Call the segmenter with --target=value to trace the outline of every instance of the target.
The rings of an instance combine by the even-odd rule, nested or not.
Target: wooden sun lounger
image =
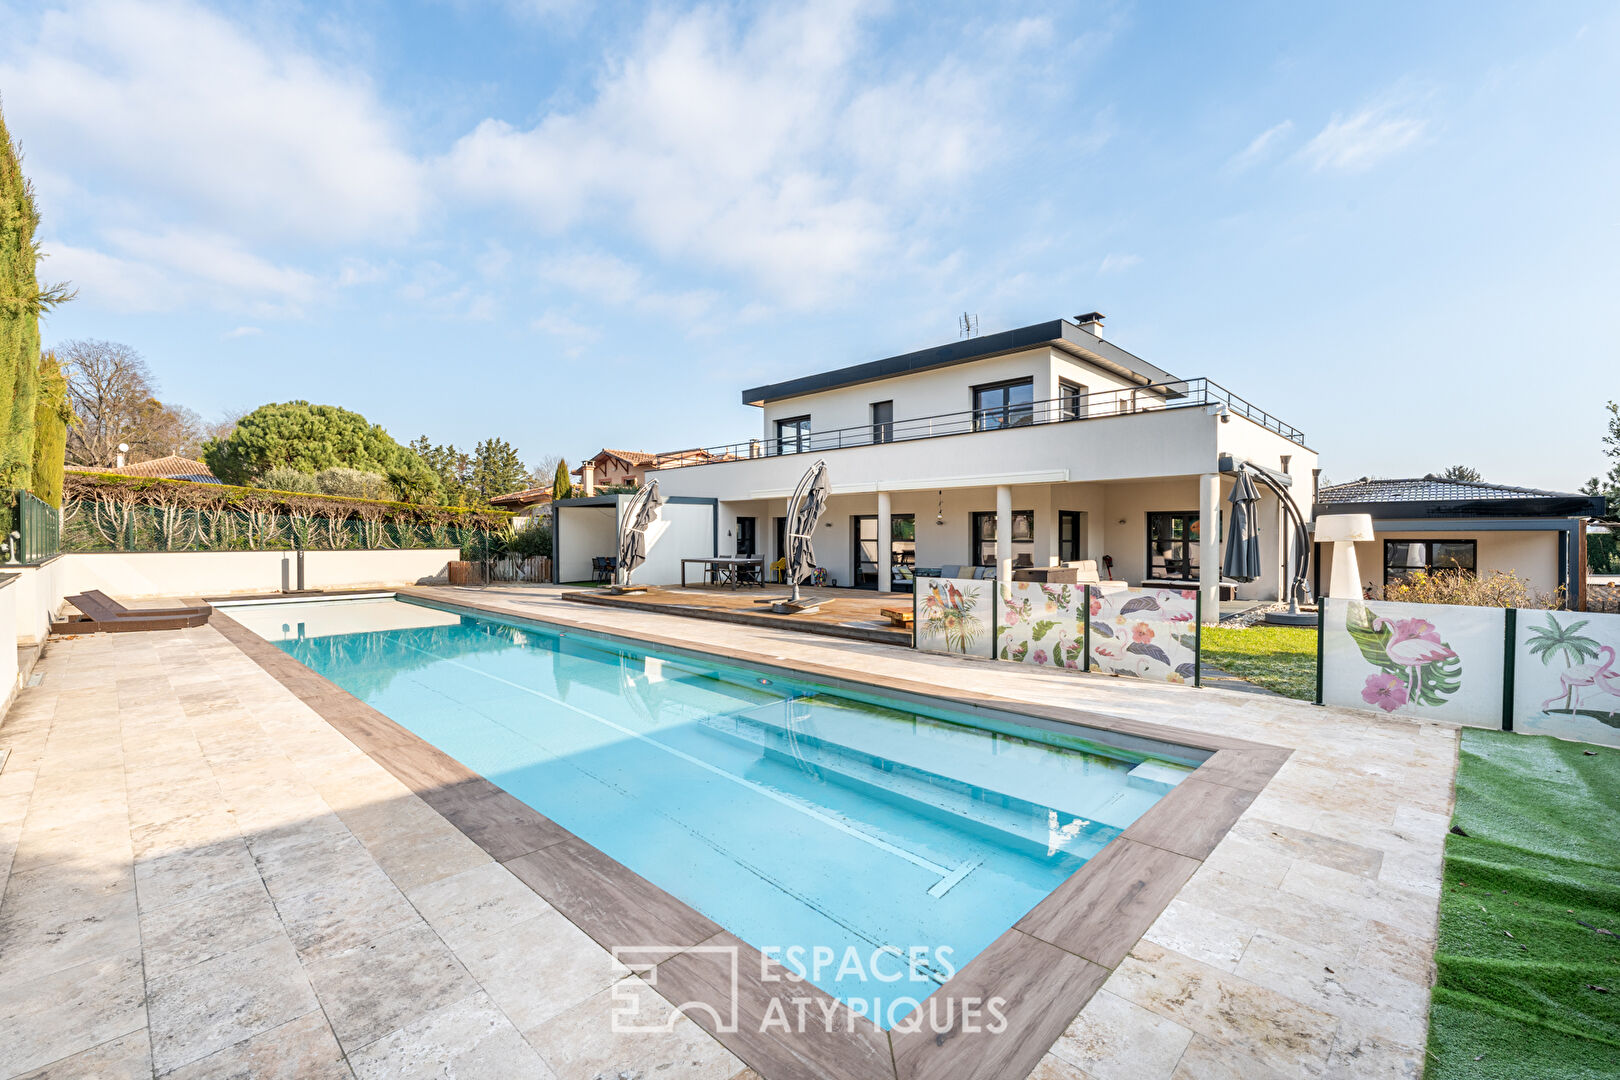
[[[188,607],[149,609],[129,609],[97,589],[65,598],[81,613],[80,617],[53,622],[51,629],[53,633],[75,634],[177,629],[201,625],[208,620],[211,610],[207,605]]]

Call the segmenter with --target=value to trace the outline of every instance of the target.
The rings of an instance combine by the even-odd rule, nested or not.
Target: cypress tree
[[[39,363],[38,390],[34,422],[34,444],[31,489],[34,495],[53,506],[61,507],[66,444],[68,428],[75,418],[69,397],[66,379],[53,352],[41,354]]]
[[[21,161],[0,113],[0,488],[22,488],[31,482],[34,457],[34,425],[39,383],[40,341],[38,323],[39,313],[71,297],[65,286],[40,287],[35,273],[39,252],[34,236],[39,221],[31,186],[21,172]]]
[[[553,489],[553,501],[572,498],[572,486],[570,474],[565,460],[559,460],[554,478]]]

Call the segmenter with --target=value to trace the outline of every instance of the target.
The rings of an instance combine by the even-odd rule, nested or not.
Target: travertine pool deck
[[[746,1065],[685,1017],[661,1034],[612,1035],[607,1018],[614,989],[638,993],[644,1014],[670,1011],[588,937],[208,625],[179,631],[55,640],[40,661],[41,685],[22,690],[0,729],[0,745],[13,751],[0,779],[0,1076],[478,1076],[748,1078]],[[698,648],[740,650],[1105,713],[1289,747],[1296,751],[1031,1074],[1040,1078],[1346,1076],[1416,1076],[1420,1073],[1443,841],[1449,819],[1456,731],[1280,700],[931,657],[895,647],[561,602],[550,589],[441,589],[442,595],[624,632],[681,636]]]

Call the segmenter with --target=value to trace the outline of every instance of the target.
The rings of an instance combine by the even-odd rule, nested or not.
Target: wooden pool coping
[[[605,949],[659,944],[667,948],[648,983],[767,1080],[949,1080],[1027,1075],[1292,753],[1290,749],[1081,710],[1038,704],[900,679],[869,678],[850,669],[734,651],[719,656],[687,641],[520,614],[471,599],[447,600],[422,590],[392,590],[438,606],[569,630],[714,660],[774,669],[834,685],[925,697],[965,711],[1017,715],[1210,752],[1196,770],[960,970],[927,1001],[984,1003],[999,997],[1005,1026],[996,1031],[992,1016],[951,1008],[940,1027],[885,1031],[806,981],[792,981],[750,945],[315,672],[216,608],[209,624]],[[737,1023],[731,1029],[733,967],[717,946],[737,949]],[[759,977],[768,968],[783,976],[778,981]],[[801,1013],[812,1020],[791,1031]]]

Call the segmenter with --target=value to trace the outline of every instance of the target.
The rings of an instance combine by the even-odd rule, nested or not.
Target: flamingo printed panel
[[[1088,587],[1089,601],[1092,670],[1156,681],[1194,683],[1197,663],[1197,591],[1187,590],[1127,588],[1103,590],[1093,586]]]
[[[1516,616],[1514,684],[1514,730],[1620,747],[1620,615],[1585,612],[1522,610]]]
[[[1323,699],[1325,704],[1500,729],[1502,725],[1506,620],[1505,609],[1328,598],[1323,600]]]

